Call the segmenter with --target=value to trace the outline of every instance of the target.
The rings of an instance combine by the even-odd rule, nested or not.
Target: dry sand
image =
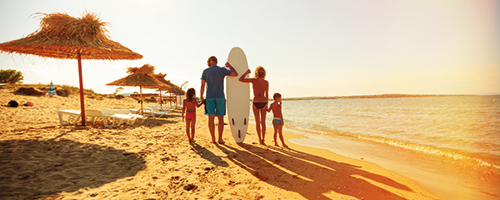
[[[101,124],[83,127],[61,126],[55,110],[70,109],[79,109],[79,100],[77,96],[63,97],[36,97],[15,95],[5,89],[0,89],[0,103],[4,104],[13,99],[21,103],[28,101],[34,102],[36,107],[47,108],[16,108],[0,107],[0,193],[0,199],[441,199],[410,179],[366,161],[340,156],[329,151],[301,146],[289,142],[290,149],[255,144],[257,138],[254,126],[250,126],[245,143],[237,146],[230,133],[229,126],[225,126],[224,137],[226,145],[212,144],[207,126],[207,118],[203,114],[202,107],[197,111],[196,143],[189,144],[185,131],[185,124],[182,120],[180,109],[163,118],[148,119],[143,123],[111,129],[104,128]],[[85,104],[87,108],[140,107],[137,101],[130,98],[120,99],[92,99],[86,98]],[[268,126],[266,144],[274,144],[272,137],[273,130]],[[285,139],[301,136],[285,133]]]

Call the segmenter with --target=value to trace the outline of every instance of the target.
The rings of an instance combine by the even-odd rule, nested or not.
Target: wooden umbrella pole
[[[175,99],[174,97],[175,105],[175,109],[177,109],[178,103],[178,97],[177,99],[178,95],[176,93],[175,95]]]
[[[80,96],[81,115],[82,122],[82,126],[85,126],[86,117],[85,116],[84,99],[84,92],[82,76],[82,68],[81,57],[81,53],[79,49],[77,52],[78,66],[79,78]]]
[[[162,105],[162,101],[161,88],[159,88],[160,102],[160,110],[164,109],[163,108]]]
[[[144,115],[143,110],[143,102],[142,89],[142,85],[140,85],[140,92],[141,106],[141,115]]]
[[[170,107],[172,107],[172,97],[171,99],[172,95],[172,91],[171,93],[170,91],[169,102]]]

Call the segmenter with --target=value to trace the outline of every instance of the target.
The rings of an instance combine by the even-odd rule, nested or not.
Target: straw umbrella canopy
[[[177,95],[183,95],[186,93],[180,87],[172,83],[168,80],[165,79],[165,76],[168,74],[164,74],[158,73],[160,74],[154,74],[155,78],[156,78],[161,82],[172,87],[171,88],[169,91],[171,93],[173,93]]]
[[[170,91],[169,90],[173,89],[173,86],[170,85],[166,83],[161,81],[162,80],[158,78],[159,74],[161,76],[162,74],[161,73],[157,74],[153,74],[152,76],[157,80],[163,83],[164,85],[165,86],[157,87],[159,92],[160,98],[160,105],[161,107],[163,103],[162,94],[162,90],[166,91]],[[162,76],[166,76],[166,74],[165,74]]]
[[[128,86],[135,87],[140,86],[141,109],[141,113],[143,113],[143,105],[142,88],[169,88],[169,86],[157,80],[153,75],[154,70],[154,66],[148,64],[144,64],[141,68],[133,67],[129,67],[127,71],[130,75],[107,84],[107,86]]]
[[[160,97],[160,105],[161,107],[163,103],[162,94],[162,90],[166,91],[172,89],[172,86],[166,84],[160,81],[162,84],[161,86],[157,87],[148,87],[151,88],[158,88],[159,93]],[[151,76],[153,77],[158,81],[159,81],[156,77],[156,75],[154,74]]]
[[[85,125],[85,114],[83,93],[82,70],[81,59],[111,60],[116,60],[123,59],[128,60],[141,59],[143,56],[114,41],[110,40],[107,34],[108,32],[105,27],[107,23],[102,21],[93,13],[86,13],[80,18],[75,18],[63,13],[55,13],[51,14],[35,13],[42,18],[39,30],[23,38],[0,44],[0,51],[9,53],[30,54],[45,57],[63,59],[78,59],[79,84],[80,90],[80,101],[82,121],[82,125]]]
[[[159,86],[157,91],[159,91],[160,101],[160,105],[161,107],[163,103],[162,94],[162,90],[168,90],[172,88],[171,86],[161,86],[160,88]]]
[[[167,91],[171,94],[180,95],[184,95],[185,93],[180,87],[172,83],[168,80],[165,79],[165,76],[168,74],[164,74],[158,73],[160,74],[154,74],[154,77],[160,81],[161,82],[165,84],[170,86],[171,88]],[[160,92],[161,94],[161,89]]]

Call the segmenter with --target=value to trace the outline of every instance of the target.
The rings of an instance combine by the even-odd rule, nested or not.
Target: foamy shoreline
[[[481,162],[468,157],[461,159],[438,154],[432,154],[428,152],[415,150],[378,142],[350,137],[340,136],[324,136],[288,130],[305,137],[302,138],[291,138],[289,141],[293,143],[310,147],[325,149],[350,158],[360,159],[377,164],[384,168],[415,180],[421,185],[439,196],[449,199],[460,199],[466,196],[482,197],[480,199],[495,198],[490,195],[485,195],[480,191],[472,188],[483,188],[483,190],[489,190],[491,194],[496,192],[498,188],[499,174],[500,170],[494,166],[481,164]],[[455,185],[453,190],[441,188],[444,185]],[[428,177],[445,177],[438,180]],[[419,170],[419,174],[414,172]]]
[[[441,199],[420,186],[417,182],[365,160],[340,156],[329,151],[288,143],[291,149],[287,149],[251,144],[256,141],[255,126],[250,126],[247,138],[242,146],[235,144],[230,133],[229,126],[225,126],[224,138],[227,145],[215,145],[210,142],[206,119],[201,108],[197,111],[196,137],[197,143],[189,144],[185,135],[185,124],[181,119],[179,111],[173,112],[165,118],[147,120],[142,124],[114,129],[107,129],[100,126],[88,126],[82,129],[71,126],[60,126],[55,110],[66,109],[79,109],[79,100],[76,96],[54,98],[21,96],[13,95],[9,90],[0,90],[0,103],[5,104],[13,98],[21,103],[28,101],[35,101],[35,106],[46,104],[48,108],[11,108],[1,107],[0,121],[5,122],[0,135],[0,146],[1,160],[0,199],[50,198],[71,199],[193,199],[197,198],[232,199],[336,199]],[[86,99],[85,103],[88,108],[139,107],[136,100],[128,99]],[[266,144],[272,144],[272,127],[267,127]],[[285,139],[302,137],[291,133],[285,133]],[[455,188],[456,183],[445,187]],[[441,177],[429,177],[436,180]]]

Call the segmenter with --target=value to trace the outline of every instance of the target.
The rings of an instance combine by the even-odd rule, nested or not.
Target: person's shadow
[[[216,155],[206,148],[201,146],[196,143],[192,142],[191,144],[190,142],[191,147],[191,151],[192,150],[203,158],[209,161],[213,164],[217,166],[224,167],[228,167],[228,163],[221,158],[221,157]]]
[[[76,142],[69,140],[62,140],[56,141],[54,139],[41,141],[31,140],[16,140],[0,141],[0,199],[34,199],[43,198],[63,192],[71,193],[83,188],[91,188],[98,187],[104,184],[113,182],[119,179],[133,176],[139,171],[145,168],[145,161],[137,154],[109,147],[92,144]]]
[[[291,150],[283,150],[279,148],[275,148],[265,149],[259,146],[255,146],[246,144],[239,144],[244,150],[224,145],[216,145],[220,150],[227,154],[228,159],[261,180],[274,186],[287,190],[296,192],[305,198],[310,199],[327,199],[324,193],[333,192],[358,198],[381,199],[406,199],[402,197],[375,185],[369,182],[376,182],[402,190],[412,191],[410,188],[395,181],[389,178],[363,170],[360,166],[355,166],[350,164],[338,162],[302,152]],[[356,190],[351,186],[356,185],[366,191],[376,191],[369,194],[380,194],[380,196],[368,196],[361,191]],[[309,173],[312,169],[316,173]]]

